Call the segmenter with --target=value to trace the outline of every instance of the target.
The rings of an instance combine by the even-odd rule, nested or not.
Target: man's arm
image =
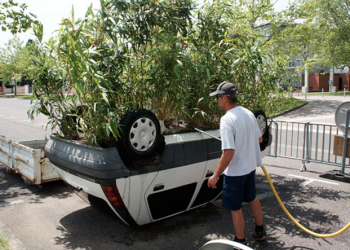
[[[219,178],[223,172],[228,166],[232,159],[234,155],[234,149],[225,149],[221,157],[218,165],[213,175],[213,176],[208,179],[208,187],[214,188],[218,188],[216,186],[216,184]]]
[[[262,135],[259,139],[259,143],[262,143],[263,142],[263,138]]]

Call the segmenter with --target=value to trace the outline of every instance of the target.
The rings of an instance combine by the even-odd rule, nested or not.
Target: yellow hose
[[[298,222],[294,219],[285,207],[282,202],[274,187],[266,170],[264,166],[261,166],[262,169],[274,194],[280,205],[283,210],[286,214],[299,228],[313,236],[323,238],[335,237],[335,236],[339,235],[344,232],[348,229],[350,228],[350,223],[348,223],[345,227],[338,231],[334,233],[330,234],[320,234],[313,232],[309,230],[303,226]]]

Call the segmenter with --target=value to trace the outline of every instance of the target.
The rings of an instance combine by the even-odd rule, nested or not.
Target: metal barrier
[[[339,131],[336,125],[312,123],[308,122],[307,123],[283,121],[272,121],[271,125],[272,133],[274,138],[268,156],[294,159],[298,159],[302,161],[301,171],[306,170],[306,163],[313,162],[317,162],[330,165],[342,167],[342,157],[338,157],[332,153],[333,151],[333,147],[334,135],[339,135]],[[345,165],[346,168],[350,167],[349,165]]]

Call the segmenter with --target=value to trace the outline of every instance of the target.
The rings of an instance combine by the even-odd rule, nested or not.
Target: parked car
[[[122,120],[124,136],[120,147],[106,148],[94,147],[52,136],[45,147],[45,152],[51,163],[55,165],[59,175],[81,198],[87,194],[103,199],[123,222],[129,225],[142,225],[154,222],[201,206],[218,198],[222,191],[222,178],[218,180],[217,189],[208,189],[207,184],[208,179],[213,173],[221,156],[221,142],[203,133],[193,132],[170,134],[161,134],[160,124],[156,117],[149,111],[144,110],[130,111]],[[271,137],[267,123],[265,114],[260,111],[255,112],[259,126],[264,136],[264,144],[261,148],[262,154],[266,154],[271,143]],[[218,137],[220,136],[219,129],[206,131],[205,133]]]

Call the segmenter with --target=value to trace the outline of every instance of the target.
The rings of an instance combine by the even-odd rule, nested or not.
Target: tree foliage
[[[350,66],[349,54],[350,52],[350,43],[348,31],[350,27],[350,18],[349,14],[350,8],[350,0],[336,0],[332,1],[322,0],[294,0],[288,9],[280,13],[280,23],[274,26],[284,27],[269,42],[267,48],[275,55],[285,55],[290,56],[303,55],[304,65],[298,69],[303,70],[313,64],[317,64],[320,68],[326,67],[331,68],[336,67],[341,68],[345,66]],[[311,59],[315,62],[310,63]]]
[[[164,1],[148,0],[132,0],[128,1],[112,0],[101,1],[101,10],[96,14],[89,8],[84,19],[75,20],[73,9],[71,18],[62,20],[62,26],[56,37],[41,45],[39,57],[35,62],[37,73],[34,89],[33,107],[29,112],[33,118],[36,113],[43,113],[49,117],[49,121],[54,127],[58,127],[62,136],[77,136],[82,132],[90,145],[105,145],[119,137],[119,120],[126,111],[138,108],[145,108],[153,111],[160,120],[184,120],[192,125],[210,128],[217,127],[222,112],[218,108],[215,99],[208,96],[224,80],[232,81],[242,92],[239,103],[250,109],[264,109],[268,114],[278,108],[273,102],[271,97],[278,98],[280,94],[276,81],[284,72],[284,59],[262,53],[263,43],[254,25],[257,20],[267,18],[265,10],[271,8],[269,0],[255,1],[214,1],[197,10],[192,0],[168,0]],[[42,39],[42,27],[34,26],[35,34]],[[68,118],[72,112],[78,113],[76,121]],[[79,104],[87,107],[77,112]],[[249,4],[259,2],[258,6]],[[72,90],[76,94],[69,94]]]
[[[349,58],[350,52],[350,37],[349,33],[350,25],[350,0],[337,0],[331,1],[319,0],[309,1],[303,1],[303,8],[307,10],[313,18],[313,22],[315,26],[314,32],[311,38],[311,48],[314,52],[318,60],[324,64],[331,67],[336,66],[341,67],[346,66],[350,67],[350,62]]]
[[[9,0],[4,2],[0,3],[0,26],[3,32],[4,31],[8,30],[13,34],[15,34],[27,31],[33,25],[31,24],[38,21],[34,20],[37,18],[36,17],[35,15],[31,13],[27,13],[26,9],[29,7],[25,4],[20,5],[12,0]]]
[[[35,72],[33,60],[36,56],[36,45],[30,41],[26,45],[16,36],[7,42],[4,48],[0,48],[0,82],[9,83],[14,76],[19,83],[22,79],[26,79],[33,80]]]

